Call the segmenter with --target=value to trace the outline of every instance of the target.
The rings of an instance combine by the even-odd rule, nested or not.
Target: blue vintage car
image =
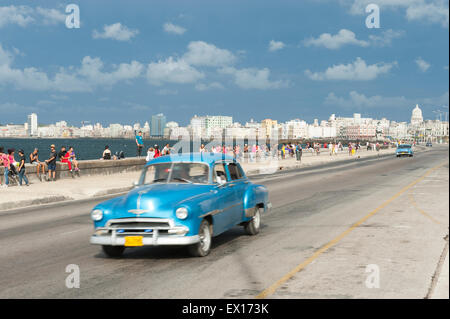
[[[396,151],[396,155],[397,157],[406,156],[412,157],[413,155],[413,153],[412,146],[408,144],[399,144],[397,147]]]
[[[242,225],[248,234],[255,235],[260,231],[261,213],[269,210],[271,206],[268,200],[268,192],[265,186],[254,184],[248,180],[241,166],[231,157],[222,154],[202,153],[190,153],[165,156],[149,161],[145,166],[140,178],[133,189],[125,195],[108,200],[97,205],[91,212],[91,217],[94,222],[95,231],[90,240],[91,244],[102,245],[103,250],[109,257],[120,257],[126,247],[169,245],[186,245],[193,256],[206,256],[210,251],[212,238],[237,225]]]

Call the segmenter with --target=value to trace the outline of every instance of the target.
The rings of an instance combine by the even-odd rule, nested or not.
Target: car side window
[[[233,180],[237,180],[243,177],[240,170],[239,170],[238,166],[234,163],[230,163],[228,164],[228,168],[230,175],[231,179]]]
[[[215,164],[213,174],[213,182],[218,182],[218,178],[219,178],[224,181],[227,181],[227,177],[225,169],[225,165],[222,163],[218,164]]]

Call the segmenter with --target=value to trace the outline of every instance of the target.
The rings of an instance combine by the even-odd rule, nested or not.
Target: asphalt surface
[[[264,184],[268,187],[273,208],[269,214],[262,216],[262,231],[256,236],[247,236],[241,227],[237,227],[213,239],[213,248],[209,256],[202,258],[191,258],[183,247],[148,247],[127,249],[121,259],[106,258],[99,246],[90,245],[89,240],[93,227],[89,215],[91,209],[99,200],[87,200],[0,212],[0,298],[250,298],[258,296],[281,279],[285,279],[264,297],[276,298],[424,298],[433,291],[433,275],[442,271],[438,268],[445,245],[444,237],[448,234],[448,147],[434,147],[411,158],[386,157],[303,171],[298,169],[265,176],[253,177],[252,181]],[[66,266],[76,264],[80,270],[80,288],[66,288]],[[365,284],[368,264],[379,266],[381,280],[378,288],[368,288]],[[372,216],[354,230],[348,231],[353,224],[371,212]],[[305,261],[309,261],[306,266],[286,277],[288,273]],[[319,255],[317,251],[337,238],[341,238]]]

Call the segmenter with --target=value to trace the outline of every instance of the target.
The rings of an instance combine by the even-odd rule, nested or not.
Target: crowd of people
[[[27,165],[31,165],[36,170],[36,174],[39,180],[56,181],[56,164],[58,160],[62,163],[67,164],[68,169],[71,173],[80,171],[74,148],[62,146],[58,153],[54,144],[52,144],[47,159],[41,161],[39,157],[39,150],[36,148],[29,154],[28,159],[29,164],[27,164],[27,158],[23,150],[19,149],[17,153],[19,160],[15,159],[16,149],[11,149],[5,150],[0,145],[0,167],[4,167],[4,182],[2,187],[8,187],[11,178],[19,185],[29,185],[29,180],[26,174]],[[208,152],[225,154],[233,157],[239,161],[245,157],[250,162],[255,162],[258,158],[262,159],[272,158],[281,159],[294,158],[298,161],[301,161],[304,152],[309,152],[314,155],[320,155],[321,150],[328,150],[330,156],[338,155],[338,153],[344,151],[344,146],[341,142],[319,143],[307,143],[303,145],[299,143],[285,143],[271,148],[270,145],[262,144],[261,145],[255,144],[250,145],[244,144],[231,146],[216,144],[218,145],[206,147],[203,143],[199,148],[198,152],[203,153]],[[163,156],[169,155],[175,151],[168,143],[161,149],[156,143],[154,146],[147,149],[146,160],[147,161]],[[101,160],[116,160],[125,158],[124,152],[120,151],[112,154],[110,147],[106,145],[102,154]],[[136,136],[136,156],[141,158],[144,147],[142,132],[139,132]],[[348,143],[347,147],[349,156],[353,156],[362,148],[361,143]],[[379,151],[382,146],[378,143],[371,143],[367,142],[366,145],[367,150]]]
[[[30,165],[36,169],[36,175],[41,182],[45,180],[50,182],[56,180],[56,164],[58,160],[62,163],[67,163],[69,172],[79,172],[78,163],[73,146],[68,147],[62,146],[58,153],[54,144],[50,145],[50,146],[50,151],[47,159],[43,160],[39,159],[39,151],[37,147],[29,154],[28,159],[29,164],[27,163],[27,159],[24,151],[20,148],[17,152],[19,159],[17,162],[15,157],[16,151],[13,147],[5,151],[4,147],[0,145],[0,167],[4,167],[4,182],[2,187],[8,187],[10,183],[10,179],[14,180],[20,187],[24,184],[29,187],[29,180],[26,173],[27,168]]]

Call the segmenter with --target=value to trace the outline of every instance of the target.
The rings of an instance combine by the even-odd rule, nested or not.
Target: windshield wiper
[[[153,183],[164,181],[167,181],[167,178],[159,178],[154,180],[151,182]]]

